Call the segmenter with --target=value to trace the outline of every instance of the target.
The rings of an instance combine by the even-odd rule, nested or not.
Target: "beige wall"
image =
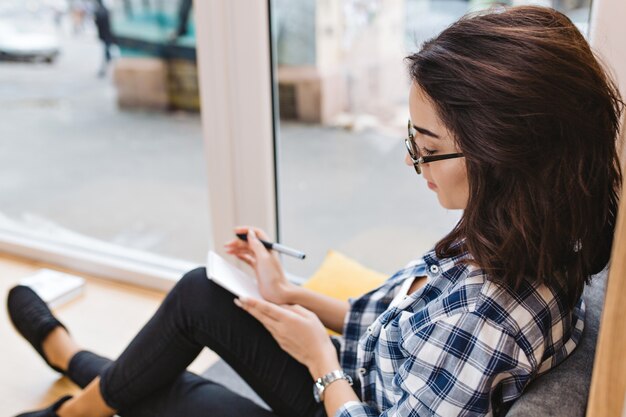
[[[626,409],[624,402],[626,387],[626,361],[623,351],[626,326],[623,317],[623,300],[626,293],[625,279],[626,265],[624,261],[626,254],[626,199],[621,200],[615,242],[613,248],[612,261],[594,365],[594,369],[587,413],[588,417],[597,417],[626,415]],[[593,0],[591,24],[591,44],[612,69],[622,94],[626,95],[626,2],[622,0]],[[623,146],[626,133],[625,118],[622,118],[622,167],[626,159],[626,146]]]
[[[626,1],[622,0],[593,0],[590,33],[591,44],[598,53],[605,63],[609,65],[619,86],[622,95],[626,98]],[[621,152],[622,158],[622,163],[626,162],[626,147],[623,140]],[[625,128],[622,128],[622,139],[624,139]]]
[[[626,93],[626,2],[621,0],[594,0],[592,8],[590,38],[593,46],[613,69],[623,94]]]

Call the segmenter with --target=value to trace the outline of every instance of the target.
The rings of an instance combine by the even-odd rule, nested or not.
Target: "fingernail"
[[[234,298],[234,300],[233,300],[236,305],[241,308],[243,307],[242,303],[240,302],[238,298]]]
[[[249,235],[254,238],[256,238],[256,235],[254,230],[253,229],[249,229]]]

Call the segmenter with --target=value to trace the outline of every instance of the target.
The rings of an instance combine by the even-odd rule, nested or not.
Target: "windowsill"
[[[17,226],[7,227],[4,223],[0,233],[0,252],[38,261],[50,263],[59,267],[69,268],[76,272],[81,273],[161,291],[168,291],[184,273],[199,266],[194,263],[170,258],[111,244],[70,232],[60,233],[56,230],[54,234],[37,231],[33,231]]]

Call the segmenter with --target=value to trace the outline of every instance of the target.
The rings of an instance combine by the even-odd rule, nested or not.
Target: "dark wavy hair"
[[[601,271],[609,261],[617,215],[622,176],[617,149],[619,124],[624,105],[614,81],[607,74],[580,32],[565,15],[548,7],[511,7],[463,17],[434,38],[424,43],[420,51],[405,58],[411,78],[429,97],[465,158],[469,185],[469,200],[460,221],[435,247],[437,257],[451,257],[468,250],[474,262],[493,279],[516,290],[524,280],[540,281],[560,291],[570,308],[575,305],[591,275]]]

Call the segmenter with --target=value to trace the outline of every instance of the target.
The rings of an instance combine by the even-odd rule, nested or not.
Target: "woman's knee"
[[[200,267],[185,273],[172,290],[173,295],[184,300],[184,306],[193,308],[195,306],[200,308],[208,306],[224,304],[225,299],[229,298],[231,304],[233,296],[215,283],[206,276],[206,267]]]
[[[205,267],[201,266],[187,272],[183,275],[179,282],[205,282],[208,280]]]
[[[231,311],[235,310],[242,311],[232,303],[234,296],[207,278],[205,267],[200,267],[185,273],[168,295],[164,303],[165,308],[174,309],[183,318],[185,323],[195,328],[198,321],[202,321],[205,325],[215,319],[220,320]]]
[[[209,281],[206,274],[206,267],[199,267],[189,271],[183,275],[172,290],[172,292],[195,294],[195,293],[208,291],[207,290],[209,286]]]

